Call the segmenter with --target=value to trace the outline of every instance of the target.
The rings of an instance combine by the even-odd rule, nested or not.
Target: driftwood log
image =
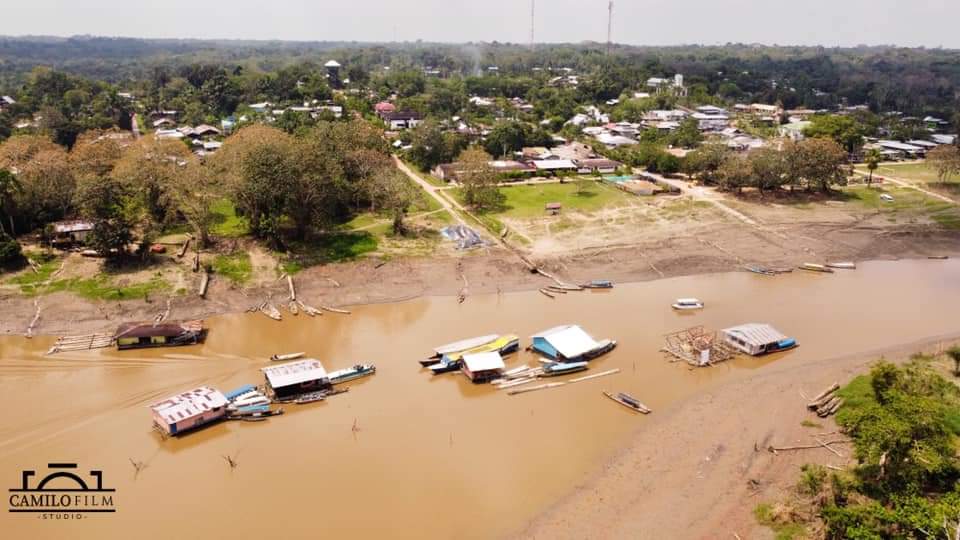
[[[807,407],[810,409],[816,409],[823,405],[828,398],[835,392],[840,389],[840,384],[836,382],[815,397],[808,403]]]

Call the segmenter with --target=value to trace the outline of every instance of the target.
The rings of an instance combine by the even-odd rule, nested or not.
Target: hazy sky
[[[0,10],[0,35],[91,35],[169,38],[227,38],[250,39],[391,41],[416,40],[454,42],[478,41],[529,42],[530,0],[68,0],[3,0]],[[960,0],[614,0],[613,40],[620,43],[659,45],[692,43],[719,44],[728,42],[824,45],[884,44],[960,48]],[[536,42],[605,41],[607,20],[606,0],[536,0]]]

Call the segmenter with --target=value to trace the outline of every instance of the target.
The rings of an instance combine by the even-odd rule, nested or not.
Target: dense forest
[[[320,64],[333,57],[346,66],[352,80],[362,80],[389,67],[394,72],[412,70],[422,75],[422,67],[435,68],[442,77],[468,77],[482,74],[488,66],[496,66],[504,81],[498,83],[464,80],[473,94],[513,96],[525,95],[553,68],[567,68],[590,78],[580,91],[594,99],[613,99],[626,90],[641,88],[646,78],[684,74],[692,93],[736,100],[782,103],[786,107],[828,108],[843,103],[869,105],[874,111],[898,110],[910,115],[933,114],[948,118],[960,102],[960,51],[882,47],[835,48],[811,47],[776,47],[749,45],[656,47],[614,46],[608,56],[601,44],[539,45],[535,48],[498,42],[459,45],[426,43],[378,44],[330,42],[281,42],[154,40],[119,38],[74,37],[70,38],[0,38],[0,92],[11,93],[27,82],[31,70],[42,64],[70,74],[130,88],[152,79],[158,68],[174,71],[194,64],[218,66],[231,74],[264,74],[299,65]]]

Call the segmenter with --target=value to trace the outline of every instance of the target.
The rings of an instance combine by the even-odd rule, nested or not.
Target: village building
[[[484,383],[501,377],[505,365],[502,358],[498,352],[484,352],[486,353],[468,354],[463,355],[461,366],[462,371],[473,383]]]
[[[4,96],[0,96],[0,112],[5,111],[11,107],[16,104],[16,101],[11,97],[7,95],[2,95]]]
[[[652,77],[647,80],[646,86],[654,90],[657,95],[673,95],[677,97],[686,97],[688,92],[684,84],[684,78],[682,74],[675,74],[673,78],[662,78]]]
[[[300,361],[285,363],[280,365],[261,368],[270,389],[277,398],[291,398],[302,394],[324,390],[332,387],[327,372],[319,361],[315,359],[306,359]]]
[[[191,320],[187,321],[170,321],[161,323],[147,322],[131,322],[120,324],[114,336],[118,350],[158,347],[190,345],[202,342],[206,335],[202,320]]]
[[[617,161],[604,158],[589,158],[585,159],[579,159],[574,161],[577,168],[577,172],[581,174],[590,174],[594,173],[605,174],[610,174],[615,172],[624,165]]]
[[[169,126],[173,127],[177,125],[177,122],[167,117],[163,117],[156,120],[152,121],[152,127],[156,129],[156,128],[160,128],[165,126]]]
[[[422,122],[423,117],[419,112],[413,111],[397,111],[385,113],[381,116],[391,130],[398,130],[414,128]]]
[[[574,172],[577,170],[577,166],[571,161],[557,158],[555,159],[535,160],[531,162],[539,174],[543,175],[550,174],[554,175],[566,172]]]
[[[601,133],[595,137],[597,141],[609,148],[614,148],[636,144],[637,140],[619,135],[615,135],[608,133]]]
[[[711,113],[695,112],[690,117],[697,121],[698,127],[701,131],[719,131],[729,127],[730,119],[726,113]]]
[[[324,64],[324,66],[329,83],[332,88],[340,88],[342,84],[340,77],[340,72],[341,64],[335,60],[330,60]]]
[[[53,246],[58,247],[68,247],[73,245],[85,243],[87,236],[94,230],[94,222],[87,220],[68,220],[51,223],[51,227],[53,235],[50,241]]]
[[[926,153],[926,148],[911,144],[903,143],[898,141],[884,140],[880,140],[875,144],[884,150],[895,153],[904,158],[917,158],[924,157]]]
[[[178,435],[224,418],[227,413],[227,398],[219,391],[207,386],[202,386],[195,389],[172,396],[150,405],[155,426],[164,433],[168,435]]]

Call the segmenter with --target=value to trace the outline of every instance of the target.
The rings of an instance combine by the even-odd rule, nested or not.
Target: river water
[[[461,306],[451,297],[424,298],[400,303],[354,307],[350,316],[288,317],[277,323],[255,313],[211,318],[206,344],[181,348],[126,351],[106,350],[43,356],[53,338],[0,338],[0,488],[18,488],[22,469],[42,470],[49,462],[76,462],[82,470],[103,469],[104,484],[114,487],[117,512],[68,521],[3,512],[0,525],[4,538],[111,538],[116,536],[202,538],[289,537],[487,538],[508,534],[600,469],[625,441],[660,411],[714,385],[781,363],[795,363],[874,350],[958,331],[955,306],[960,305],[960,261],[864,262],[858,270],[825,275],[798,272],[773,278],[743,272],[679,278],[619,286],[611,291],[571,293],[552,300],[534,292],[472,296]],[[620,374],[569,386],[514,396],[471,383],[457,373],[433,377],[416,362],[435,345],[486,333],[517,333],[525,347],[534,332],[562,323],[579,323],[597,338],[618,339],[619,348],[591,364],[592,373],[620,367]],[[365,361],[377,364],[377,375],[351,383],[351,391],[316,404],[285,406],[286,414],[260,423],[221,423],[179,438],[162,440],[151,430],[150,402],[204,383],[225,390],[247,383],[260,384],[269,354],[303,350],[322,361],[329,371]],[[799,349],[762,359],[740,358],[705,370],[667,361],[660,351],[665,333],[700,324],[716,329],[746,322],[768,322],[799,341]],[[655,409],[654,416],[639,416],[602,397],[601,390],[628,391]],[[676,314],[668,306],[676,297],[705,299],[706,311]],[[522,352],[507,357],[507,367],[538,362],[533,354]],[[147,464],[138,475],[129,460]],[[231,470],[223,456],[233,457],[238,465]]]

